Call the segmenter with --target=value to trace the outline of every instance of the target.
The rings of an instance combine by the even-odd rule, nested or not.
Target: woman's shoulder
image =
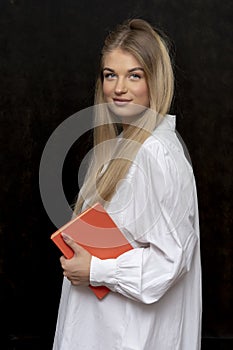
[[[166,155],[170,155],[179,154],[183,156],[187,150],[184,142],[181,136],[176,129],[176,116],[172,115],[165,115],[160,123],[154,130],[152,134],[145,141],[142,146],[142,151],[147,152],[159,152],[166,153]]]
[[[176,137],[175,124],[175,116],[167,115],[166,115],[160,123],[154,130],[150,136],[146,139],[142,145],[139,155],[142,154],[153,152],[153,154],[163,151],[167,151],[171,148],[173,148],[174,141]]]
[[[150,164],[151,162],[159,164],[161,167],[170,168],[180,166],[178,167],[188,166],[190,171],[192,167],[190,158],[186,147],[181,137],[176,130],[176,120],[175,116],[166,115],[162,121],[149,137],[145,141],[139,151],[136,158],[139,163],[143,163]]]

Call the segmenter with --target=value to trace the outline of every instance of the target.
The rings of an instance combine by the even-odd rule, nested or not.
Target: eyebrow
[[[140,70],[144,72],[144,69],[141,67],[135,67],[133,68],[128,70],[129,73]],[[108,67],[104,67],[106,68],[103,68],[103,71],[107,70],[113,73],[116,72],[114,70]]]

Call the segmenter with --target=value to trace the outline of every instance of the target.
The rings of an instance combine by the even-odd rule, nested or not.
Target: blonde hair
[[[105,40],[102,52],[99,75],[96,82],[95,97],[94,145],[92,156],[85,179],[84,184],[80,190],[78,198],[75,207],[75,213],[80,212],[84,203],[90,206],[98,201],[105,205],[109,203],[115,192],[118,184],[120,180],[124,179],[140,147],[143,143],[151,134],[161,120],[161,117],[168,113],[173,98],[174,88],[174,79],[172,65],[167,44],[168,40],[146,21],[141,19],[134,19],[126,21],[122,24],[117,26],[116,30],[110,32]],[[149,94],[150,107],[146,112],[124,131],[124,137],[121,141],[117,143],[117,137],[119,133],[116,120],[105,102],[103,91],[103,67],[105,56],[109,53],[118,48],[131,54],[138,60],[144,70],[147,82]]]

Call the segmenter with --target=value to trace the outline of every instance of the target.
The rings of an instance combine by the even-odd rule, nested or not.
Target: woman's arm
[[[123,209],[122,214],[124,218],[123,223],[123,231],[134,237],[135,242],[138,247],[121,255],[116,259],[102,260],[92,256],[90,274],[90,282],[92,286],[104,285],[113,291],[132,299],[146,303],[152,303],[160,299],[191,267],[194,250],[199,248],[197,244],[199,232],[195,222],[197,215],[195,181],[190,166],[182,154],[177,151],[173,151],[158,142],[154,142],[140,152],[136,159],[127,179],[128,185],[123,184],[119,187],[118,198],[122,199],[120,205]]]

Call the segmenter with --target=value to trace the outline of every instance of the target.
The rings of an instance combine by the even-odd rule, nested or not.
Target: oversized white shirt
[[[183,148],[175,131],[175,116],[167,115],[149,138],[142,145],[125,180],[122,181],[107,210],[134,248],[115,259],[102,260],[92,256],[90,276],[90,282],[92,286],[106,285],[111,291],[102,300],[98,299],[89,287],[72,286],[68,280],[64,277],[54,342],[52,350],[199,350],[201,346],[202,301],[198,206],[195,182],[192,168],[184,153]]]

